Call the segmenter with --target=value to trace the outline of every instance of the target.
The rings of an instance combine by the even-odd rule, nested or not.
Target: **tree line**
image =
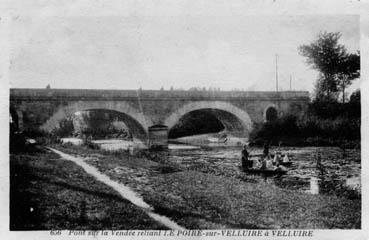
[[[345,46],[339,43],[341,33],[337,32],[333,33],[327,32],[321,32],[318,37],[318,39],[309,44],[300,46],[299,51],[302,56],[306,57],[308,65],[319,71],[319,76],[315,85],[315,101],[332,102],[330,101],[337,102],[340,98],[342,103],[345,103],[346,97],[346,91],[348,86],[351,85],[352,81],[360,77],[360,53],[359,51],[352,53],[348,52]]]
[[[272,144],[299,145],[324,145],[335,146],[349,145],[352,147],[360,147],[361,106],[360,99],[360,89],[354,91],[348,99],[347,94],[347,89],[352,83],[352,82],[360,77],[360,51],[350,53],[345,46],[339,43],[341,33],[321,32],[318,36],[316,40],[308,44],[301,45],[298,49],[299,53],[305,57],[308,65],[319,72],[318,77],[315,82],[314,97],[310,103],[307,111],[304,115],[299,117],[293,116],[285,116],[274,121],[270,121],[262,124],[256,124],[250,138],[253,143],[262,144],[267,141]]]

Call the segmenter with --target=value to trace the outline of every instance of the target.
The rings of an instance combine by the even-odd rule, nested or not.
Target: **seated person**
[[[261,165],[260,169],[266,169],[267,164],[266,159],[267,158],[263,158],[261,161]]]
[[[279,156],[276,154],[275,153],[273,160],[273,165],[277,165],[278,166],[280,162]]]
[[[262,165],[262,158],[258,158],[260,159],[256,160],[254,164],[253,164],[255,169],[261,169]]]
[[[285,154],[284,158],[283,159],[283,163],[287,163],[290,162],[289,157],[288,159],[288,154]]]
[[[273,169],[274,169],[273,163],[272,159],[268,158],[267,160],[266,158],[266,169],[270,170]]]
[[[241,158],[242,169],[245,170],[247,170],[249,168],[250,164],[249,161],[250,163],[249,158],[249,154],[247,150],[247,146],[245,144],[244,147],[241,153],[242,157]]]

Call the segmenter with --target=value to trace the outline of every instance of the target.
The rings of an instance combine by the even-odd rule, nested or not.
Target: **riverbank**
[[[81,230],[86,229],[92,230],[113,229],[167,229],[149,217],[145,212],[128,201],[122,198],[113,190],[86,173],[82,168],[71,162],[63,159],[53,153],[43,150],[34,149],[33,153],[19,153],[10,155],[10,230],[40,230],[77,229]]]
[[[345,229],[360,228],[361,222],[361,199],[349,199],[332,195],[316,195],[280,188],[265,182],[259,182],[247,177],[243,179],[220,175],[202,171],[189,170],[183,165],[166,161],[164,155],[148,156],[129,156],[125,151],[110,153],[105,151],[93,150],[83,147],[56,145],[59,150],[87,158],[85,161],[99,169],[101,173],[105,174],[115,181],[125,184],[141,194],[145,202],[153,206],[155,212],[166,216],[172,219],[180,225],[189,228],[211,229],[228,228],[317,228],[321,229],[338,228]]]

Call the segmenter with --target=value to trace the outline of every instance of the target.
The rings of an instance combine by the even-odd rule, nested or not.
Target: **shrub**
[[[72,118],[64,118],[66,119],[62,119],[59,123],[59,127],[52,130],[51,134],[60,137],[65,137],[72,136],[74,132],[74,126]]]
[[[98,150],[100,149],[100,146],[97,144],[92,142],[92,137],[87,137],[85,136],[83,137],[82,146],[85,146],[91,149]]]
[[[360,118],[350,118],[347,116],[339,116],[332,119],[322,118],[315,115],[308,115],[307,117],[299,119],[294,116],[285,116],[273,122],[269,122],[254,125],[254,129],[250,135],[250,140],[255,144],[259,145],[267,141],[274,145],[279,143],[281,141],[289,142],[289,145],[300,145],[304,142],[305,145],[323,146],[342,145],[342,143],[346,141],[345,145],[350,146],[359,146],[356,144],[348,144],[347,141],[356,141],[360,140]]]

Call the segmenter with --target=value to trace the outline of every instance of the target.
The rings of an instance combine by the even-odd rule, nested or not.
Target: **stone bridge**
[[[194,111],[203,111],[216,117],[223,125],[226,131],[237,136],[247,138],[255,123],[274,119],[285,114],[299,115],[305,113],[309,99],[309,93],[304,91],[263,92],[229,91],[181,91],[173,90],[169,91],[161,90],[95,90],[73,89],[10,89],[10,113],[19,130],[36,130],[40,129],[49,132],[58,127],[61,120],[72,116],[76,112],[88,110],[100,110],[113,111],[119,113],[135,139],[139,139],[149,146],[167,144],[168,132],[183,116]]]

